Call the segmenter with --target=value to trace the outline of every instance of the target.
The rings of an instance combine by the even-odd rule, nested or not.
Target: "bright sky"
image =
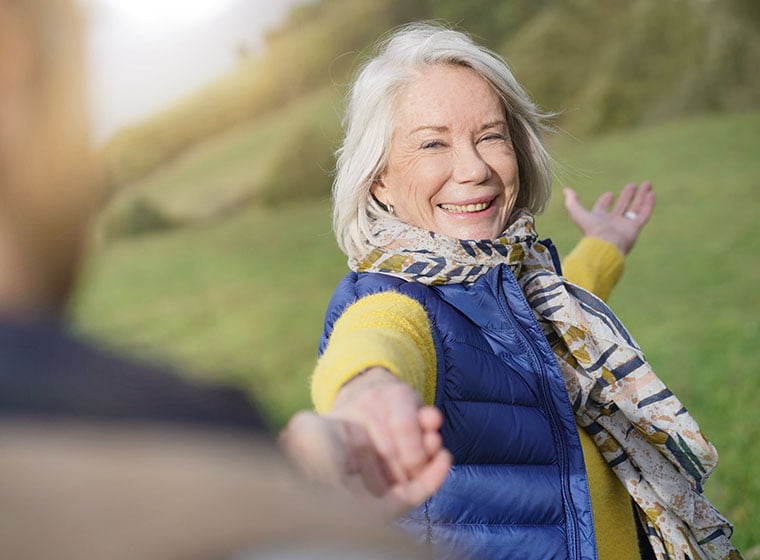
[[[231,69],[235,63],[237,50],[242,44],[250,50],[259,49],[264,32],[283,19],[291,5],[305,0],[80,0],[87,14],[88,32],[87,50],[94,136],[97,142],[103,142],[121,127],[146,117]]]
[[[230,0],[158,0],[98,0],[101,4],[105,5],[126,22],[138,29],[162,28],[171,27],[175,29],[182,29],[200,23],[220,13],[230,4]]]

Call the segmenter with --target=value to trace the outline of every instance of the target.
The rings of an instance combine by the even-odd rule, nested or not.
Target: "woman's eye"
[[[498,140],[500,141],[505,139],[505,136],[501,134],[496,133],[492,133],[485,136],[481,138],[481,141],[489,141]]]
[[[423,148],[421,149],[431,149],[440,147],[444,146],[442,142],[437,140],[431,140],[433,141],[428,141],[423,143],[421,147]]]

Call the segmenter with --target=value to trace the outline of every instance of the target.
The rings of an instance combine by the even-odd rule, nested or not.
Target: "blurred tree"
[[[488,45],[500,45],[528,21],[548,5],[551,4],[551,0],[514,0],[494,3],[490,0],[472,0],[468,2],[463,2],[456,0],[429,0],[429,7],[430,17],[443,20],[461,28]]]

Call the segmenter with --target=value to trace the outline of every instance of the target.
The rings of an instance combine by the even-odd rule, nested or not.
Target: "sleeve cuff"
[[[383,367],[416,389],[428,405],[434,401],[436,376],[436,354],[429,321],[423,307],[413,298],[394,292],[386,292],[365,297],[352,304],[336,322],[328,345],[316,366],[311,384],[312,400],[318,413],[323,414],[329,412],[340,388],[363,370],[375,366]]]
[[[590,291],[602,299],[606,301],[622,275],[625,264],[625,257],[613,243],[594,237],[584,237],[570,254],[566,258],[563,264],[564,274],[568,280]]]

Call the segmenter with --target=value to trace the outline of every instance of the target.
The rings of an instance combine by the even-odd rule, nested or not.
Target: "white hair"
[[[515,208],[526,208],[535,213],[542,211],[548,201],[551,190],[551,158],[543,142],[542,133],[548,128],[545,123],[546,115],[540,111],[514,77],[502,57],[490,50],[477,44],[466,34],[432,23],[413,23],[401,27],[379,44],[376,56],[361,68],[351,87],[343,123],[345,134],[343,143],[337,152],[337,171],[333,187],[333,226],[339,246],[349,257],[356,257],[367,252],[371,235],[371,222],[379,216],[388,214],[386,210],[370,193],[371,185],[385,169],[391,142],[397,103],[405,87],[432,65],[455,65],[469,67],[492,86],[503,102],[518,164],[520,189]]]

